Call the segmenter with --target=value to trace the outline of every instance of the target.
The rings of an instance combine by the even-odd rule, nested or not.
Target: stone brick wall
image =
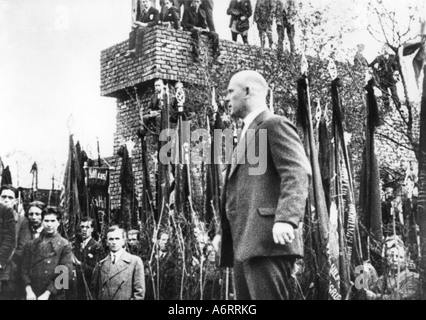
[[[242,64],[249,68],[256,63],[256,59],[261,55],[267,60],[276,53],[269,49],[260,50],[257,46],[244,45],[229,41],[221,40],[222,55],[219,63],[212,61],[212,44],[204,34],[201,38],[201,63],[194,63],[192,56],[192,41],[190,32],[164,28],[160,26],[146,28],[141,32],[142,44],[135,58],[125,58],[124,54],[128,48],[128,40],[102,51],[101,56],[101,95],[115,97],[128,88],[136,85],[138,86],[148,81],[158,78],[195,84],[209,84],[209,73],[218,71],[223,65],[232,64]]]

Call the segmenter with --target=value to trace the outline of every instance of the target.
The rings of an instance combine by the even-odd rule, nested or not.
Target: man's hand
[[[41,295],[39,296],[37,300],[49,300],[50,295],[50,291],[46,291]]]
[[[288,223],[282,222],[276,222],[273,227],[273,231],[272,229],[274,241],[277,244],[285,245],[286,244],[292,243],[295,238],[294,229],[292,225]]]
[[[377,294],[376,294],[370,290],[366,289],[365,288],[366,295],[366,299],[369,300],[377,300]]]
[[[240,20],[242,21],[246,20],[246,17],[245,16],[241,16]]]
[[[37,298],[35,294],[30,286],[27,286],[26,289],[26,300],[37,300]]]

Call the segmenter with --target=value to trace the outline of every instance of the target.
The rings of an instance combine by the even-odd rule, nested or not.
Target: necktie
[[[243,122],[238,135],[237,139],[237,143],[239,143],[242,137],[242,134],[244,130],[245,124],[244,122]]]
[[[112,264],[115,264],[116,260],[116,255],[114,254],[112,254]]]

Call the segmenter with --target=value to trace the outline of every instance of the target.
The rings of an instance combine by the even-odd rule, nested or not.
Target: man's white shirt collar
[[[261,108],[253,111],[246,116],[243,120],[244,124],[244,127],[241,133],[241,138],[244,137],[245,134],[252,123],[256,118],[259,115],[263,112],[269,109],[266,106],[265,108]]]
[[[111,252],[111,260],[114,261],[113,255],[114,256],[115,254],[115,263],[119,260],[125,250],[124,249],[123,247],[122,249],[121,249],[118,251],[114,253],[115,252]]]
[[[91,237],[87,238],[87,239],[83,241],[83,248],[85,248],[88,244],[92,238],[93,237]]]

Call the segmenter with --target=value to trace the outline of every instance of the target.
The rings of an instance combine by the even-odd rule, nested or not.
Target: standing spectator
[[[233,41],[237,41],[238,34],[240,34],[245,44],[248,44],[249,17],[252,15],[252,8],[250,0],[231,0],[229,6],[227,10],[227,14],[231,16],[230,23],[229,28],[230,26]]]
[[[99,262],[94,270],[92,285],[94,289],[94,298],[100,300],[143,300],[145,295],[145,290],[144,267],[141,258],[126,252],[124,248],[125,244],[125,231],[115,226],[110,228],[107,233],[107,241],[110,253],[107,257]]]
[[[216,32],[214,22],[213,14],[214,4],[214,0],[201,0],[201,9],[203,9],[206,13],[206,17],[207,25],[210,31],[215,32]]]
[[[31,235],[28,220],[23,214],[19,214],[17,210],[18,202],[18,190],[11,185],[3,185],[0,190],[0,203],[1,203],[13,210],[15,222],[16,234],[16,247],[11,260],[5,269],[8,269],[9,275],[9,281],[3,281],[2,298],[7,297],[7,299],[19,299],[23,294],[22,282],[20,276],[20,271],[23,251],[25,244],[31,240]]]
[[[29,221],[31,236],[31,240],[35,239],[39,237],[43,229],[42,218],[42,212],[45,208],[46,206],[43,202],[39,201],[34,201],[30,203],[29,208],[27,213],[27,217]]]
[[[74,246],[74,262],[77,272],[77,298],[80,300],[88,300],[89,286],[91,284],[93,272],[96,265],[104,256],[102,245],[93,239],[92,234],[94,230],[94,221],[90,218],[83,218],[80,223],[80,225],[82,240],[80,243],[76,242]]]
[[[69,288],[71,278],[73,273],[72,256],[72,250],[68,241],[60,236],[58,232],[58,228],[61,222],[61,213],[56,207],[48,207],[43,210],[42,215],[44,229],[40,237],[31,241],[25,245],[22,266],[22,276],[26,292],[26,300],[65,300],[65,289]]]
[[[382,54],[376,57],[369,65],[373,70],[375,76],[382,92],[383,104],[388,111],[390,106],[389,95],[392,98],[395,105],[398,110],[401,106],[397,91],[396,84],[399,79],[399,67],[398,62],[395,55],[390,53],[388,48],[385,47]]]
[[[156,133],[160,127],[161,117],[162,103],[165,85],[163,79],[157,79],[154,84],[154,93],[151,97],[150,101],[147,108],[143,108],[139,109],[141,121],[141,134],[146,135],[151,129]]]
[[[295,52],[295,45],[294,41],[295,33],[295,20],[297,13],[295,4],[295,0],[277,0],[276,7],[276,15],[275,13],[277,29],[278,37],[278,52],[283,52],[285,34],[286,30],[289,41],[290,45],[290,52],[293,53]]]
[[[142,255],[142,247],[141,243],[139,239],[140,231],[138,230],[129,230],[127,234],[127,242],[129,250],[130,253],[137,256],[141,257]]]
[[[16,245],[16,231],[14,215],[12,209],[0,203],[0,296],[4,297],[4,299],[7,299],[7,296],[3,295],[3,285],[6,285],[10,278],[10,271],[8,265]]]
[[[391,237],[386,240],[384,248],[384,256],[386,259],[386,269],[383,275],[379,277],[377,283],[373,284],[370,289],[365,290],[367,300],[417,300],[421,298],[420,292],[421,288],[421,283],[419,274],[411,271],[407,268],[407,256],[405,247],[402,241],[399,237]]]
[[[176,29],[176,30],[180,28],[180,25],[179,14],[176,7],[174,7],[172,1],[170,0],[165,0],[163,5],[161,9],[160,18],[160,24],[166,27],[170,27]]]
[[[303,221],[311,174],[311,168],[296,128],[287,118],[272,114],[266,104],[268,85],[264,77],[255,71],[245,70],[234,75],[229,82],[226,99],[232,116],[243,120],[244,126],[232,158],[232,164],[228,165],[222,196],[221,221],[221,267],[233,267],[236,298],[240,300],[290,300],[294,298],[295,282],[291,275],[297,258],[303,258]],[[251,151],[262,156],[256,166],[250,158]]]
[[[137,42],[142,40],[138,35],[141,28],[148,27],[152,27],[158,25],[160,18],[160,14],[158,10],[153,7],[150,0],[138,0],[134,15],[132,17],[132,31],[129,36],[129,48],[124,57],[133,57],[136,52],[136,50],[142,48],[142,43]]]
[[[261,47],[264,48],[265,46],[265,34],[267,37],[269,42],[269,46],[271,49],[273,44],[272,27],[273,21],[275,17],[276,9],[276,0],[257,0],[254,13],[254,20],[257,24],[257,26],[261,43]]]
[[[215,60],[220,54],[219,41],[219,37],[217,33],[207,30],[206,12],[200,8],[201,0],[194,0],[188,10],[185,10],[184,15],[182,21],[183,28],[187,31],[191,31],[192,36],[193,40],[193,53],[194,59],[197,63],[199,61],[200,49],[200,37],[201,33],[205,33],[212,40],[213,44],[213,56]]]
[[[363,44],[358,44],[357,47],[357,51],[354,57],[354,66],[357,68],[368,68],[368,62],[364,56],[363,51],[364,53],[365,45]]]

